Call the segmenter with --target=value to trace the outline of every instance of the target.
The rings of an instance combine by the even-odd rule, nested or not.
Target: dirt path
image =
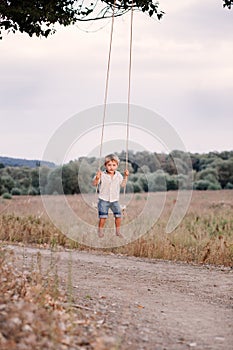
[[[102,333],[105,343],[110,342],[106,349],[113,349],[113,344],[118,344],[114,349],[135,350],[175,350],[192,349],[231,350],[233,342],[233,270],[229,268],[206,267],[164,261],[140,259],[136,258],[75,251],[61,251],[52,253],[52,259],[56,260],[62,287],[67,288],[68,275],[72,284],[72,294],[76,303],[90,315],[95,314],[98,326]],[[11,246],[19,258],[24,256],[24,262],[30,265],[32,256],[37,254],[40,249]],[[41,250],[43,267],[47,267],[51,260],[51,252],[47,250]]]

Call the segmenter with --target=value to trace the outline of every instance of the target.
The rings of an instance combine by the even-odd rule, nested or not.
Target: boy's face
[[[107,172],[111,174],[115,172],[115,171],[118,167],[118,163],[116,161],[112,160],[110,161],[105,164],[105,169],[106,167]]]

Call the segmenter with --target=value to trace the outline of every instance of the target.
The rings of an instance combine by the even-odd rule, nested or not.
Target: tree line
[[[35,168],[42,165],[50,167],[50,168],[55,167],[55,164],[52,162],[45,161],[41,162],[40,160],[31,160],[19,158],[5,157],[0,156],[0,165],[1,167],[5,166],[16,167],[23,167],[23,166],[31,168]]]
[[[210,152],[206,154],[191,153],[187,153],[180,151],[174,151],[169,154],[165,154],[151,153],[147,151],[139,152],[135,152],[129,151],[128,160],[128,166],[130,173],[127,185],[127,192],[167,191],[181,189],[207,190],[233,189],[233,151],[215,152]],[[52,168],[42,165],[35,168],[5,166],[0,162],[0,195],[7,197],[14,195],[65,194],[89,193],[95,190],[91,183],[99,165],[99,159],[92,157],[80,157],[79,159],[71,161],[66,164]],[[119,171],[123,172],[125,165],[125,154],[122,152],[118,154],[120,161]]]

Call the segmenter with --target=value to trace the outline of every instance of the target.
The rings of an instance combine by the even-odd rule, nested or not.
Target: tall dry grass
[[[59,283],[57,274],[54,269],[57,264],[51,264],[42,274],[41,265],[41,255],[37,254],[36,259],[26,266],[24,264],[24,260],[19,260],[10,252],[1,247],[0,248],[0,350],[35,349],[62,350],[69,349],[73,346],[77,348],[81,340],[84,333],[84,329],[88,321],[79,313],[74,315],[71,311],[69,307],[66,307],[67,301],[67,296],[59,290]]]
[[[176,200],[176,192],[167,192],[166,197],[165,207],[159,219],[146,235],[129,244],[119,248],[105,249],[105,251],[111,251],[128,255],[143,257],[212,264],[229,266],[233,266],[233,190],[214,191],[193,192],[191,203],[185,217],[179,226],[170,234],[165,234],[165,228],[173,206]],[[13,200],[0,200],[0,240],[4,242],[35,244],[52,247],[57,246],[65,246],[70,248],[81,249],[85,248],[77,242],[70,240],[60,232],[50,221],[45,211],[40,197],[14,197]],[[67,201],[74,211],[89,223],[96,226],[98,221],[96,211],[87,205],[81,196],[67,196]],[[123,225],[133,220],[140,212],[146,199],[145,194],[138,194],[132,200],[126,211],[126,215],[123,220]],[[155,204],[159,201],[161,194],[155,192]],[[113,220],[109,219],[109,226],[113,225]],[[141,221],[142,228],[144,223]],[[53,200],[56,201],[56,195]]]
[[[172,233],[166,234],[165,231],[167,221],[171,212],[171,203],[174,203],[176,196],[174,192],[168,193],[167,205],[159,220],[150,231],[147,235],[141,238],[125,247],[118,248],[114,251],[130,255],[162,259],[220,265],[233,266],[233,191],[207,191],[205,192],[193,192],[192,200],[186,215],[178,227]]]
[[[118,349],[118,339],[112,338],[111,345],[105,335],[105,329],[100,327],[100,323],[103,318],[102,312],[95,313],[91,308],[85,307],[86,302],[74,295],[72,284],[72,271],[68,272],[66,288],[61,288],[61,282],[58,275],[57,270],[58,263],[57,258],[51,255],[50,263],[46,264],[42,259],[40,252],[31,256],[32,260],[25,263],[24,252],[22,257],[16,256],[10,251],[0,246],[0,350],[17,350],[21,349],[28,350],[36,349],[57,350],[84,349],[114,350]]]

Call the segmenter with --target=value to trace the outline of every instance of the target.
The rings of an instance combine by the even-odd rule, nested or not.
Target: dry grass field
[[[190,205],[184,218],[178,227],[170,234],[165,233],[165,228],[175,202],[177,192],[166,192],[165,205],[159,218],[148,232],[133,242],[118,248],[104,248],[105,252],[111,252],[135,256],[198,263],[233,266],[233,191],[229,190],[222,191],[194,191]],[[0,239],[2,243],[19,243],[27,245],[36,244],[46,247],[52,247],[63,246],[71,248],[86,249],[90,248],[68,238],[57,229],[50,220],[39,196],[16,196],[9,200],[0,199]],[[84,221],[96,227],[98,220],[96,210],[91,207],[82,195],[66,196],[67,202],[74,212]],[[147,194],[135,194],[127,207],[122,226],[134,220],[143,209]],[[152,193],[155,204],[162,202],[163,193]],[[59,196],[50,197],[55,206]],[[114,226],[113,218],[109,218],[108,227]],[[142,219],[141,226],[145,225]]]
[[[116,248],[106,248],[96,254],[81,251],[75,261],[76,249],[93,249],[68,238],[58,230],[50,220],[43,205],[41,197],[14,197],[10,200],[0,199],[0,346],[2,350],[32,349],[65,350],[72,349],[99,350],[154,349],[155,344],[163,344],[163,348],[172,349],[186,349],[197,345],[196,349],[231,349],[232,339],[231,327],[232,323],[232,285],[229,278],[233,270],[228,267],[233,265],[233,191],[193,192],[191,203],[185,216],[180,225],[171,233],[165,233],[167,222],[176,201],[177,192],[168,192],[162,213],[148,232],[133,242]],[[95,228],[98,222],[96,210],[81,196],[66,196],[66,200],[73,212]],[[122,224],[122,228],[139,216],[146,202],[146,194],[136,195],[130,200]],[[123,255],[189,262],[195,265],[159,260],[149,265],[147,259],[127,258]],[[156,206],[163,203],[164,193],[153,193],[153,200]],[[59,209],[59,196],[50,197],[55,210]],[[114,222],[110,216],[107,227],[113,227]],[[142,218],[140,227],[143,231],[146,218]],[[146,324],[147,339],[142,331]],[[209,264],[220,265],[220,267],[208,266]],[[213,320],[217,313],[219,320]],[[64,251],[61,247],[72,248]],[[109,255],[110,251],[119,255]],[[52,249],[36,249],[39,247]]]

